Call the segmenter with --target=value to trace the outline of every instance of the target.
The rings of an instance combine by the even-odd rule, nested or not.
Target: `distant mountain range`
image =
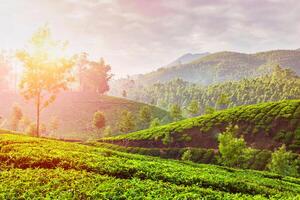
[[[190,53],[185,54],[175,60],[169,64],[164,67],[169,67],[185,64],[189,63],[201,58],[210,54],[211,53],[206,52],[204,53],[198,53],[194,54]]]
[[[149,73],[136,76],[133,77],[136,83],[145,84],[152,84],[156,82],[163,82],[171,80],[175,78],[181,78],[187,81],[204,84],[205,85],[222,82],[228,80],[239,80],[244,78],[253,77],[268,73],[274,66],[278,64],[284,68],[288,67],[295,71],[298,74],[300,74],[300,50],[272,50],[274,51],[269,51],[250,54],[235,52],[230,52],[226,51],[209,54],[205,56],[198,56],[200,57],[192,60],[193,54],[190,56],[185,55],[184,58],[191,58],[191,62],[184,64],[183,63],[170,67],[163,67],[155,71]]]

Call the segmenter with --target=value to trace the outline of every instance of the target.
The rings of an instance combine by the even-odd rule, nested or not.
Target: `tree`
[[[125,98],[127,97],[127,93],[126,90],[123,90],[122,93],[122,97]]]
[[[49,131],[53,133],[54,133],[58,130],[59,126],[59,121],[57,117],[52,117],[49,124]]]
[[[161,125],[160,119],[158,118],[154,118],[151,122],[149,128],[153,128]]]
[[[223,110],[221,109],[226,109],[230,103],[230,100],[227,94],[221,94],[217,100],[216,103],[216,109]]]
[[[297,175],[297,169],[296,164],[293,157],[292,152],[288,151],[286,151],[286,148],[284,144],[282,146],[272,153],[271,160],[269,164],[268,165],[269,170],[272,172],[282,175],[286,176],[287,175],[292,176]]]
[[[199,104],[197,100],[192,100],[188,106],[187,108],[188,114],[192,117],[198,114],[199,112]]]
[[[32,124],[32,122],[28,117],[23,115],[22,119],[20,121],[20,129],[25,132],[26,132],[26,129],[30,126],[28,125]]]
[[[218,136],[219,146],[220,158],[219,162],[225,166],[234,167],[244,168],[246,163],[251,158],[252,152],[253,154],[252,149],[246,147],[246,144],[243,138],[236,138],[234,135],[238,127],[235,127],[229,126],[226,131],[221,134]]]
[[[10,125],[12,130],[17,131],[19,129],[19,125],[21,120],[23,116],[23,113],[21,109],[18,105],[14,105],[12,109],[12,111],[10,119]]]
[[[110,74],[111,68],[108,64],[106,64],[103,58],[101,58],[97,61],[92,61],[88,59],[88,54],[86,53],[82,53],[82,54],[77,57],[79,57],[77,63],[79,70],[78,68],[80,87],[84,90],[90,90],[94,92],[96,92],[100,94],[104,94],[105,92],[109,91],[109,86],[108,81],[112,78],[112,74]]]
[[[105,117],[103,113],[99,111],[98,111],[94,113],[93,122],[94,127],[97,127],[95,128],[100,129],[104,127],[105,125]]]
[[[148,106],[144,106],[140,109],[139,114],[139,118],[142,123],[142,124],[144,127],[148,127],[150,122],[151,122],[152,117],[151,108]]]
[[[210,106],[206,106],[205,110],[205,114],[213,114],[216,110],[214,108]]]
[[[22,95],[27,99],[33,99],[36,107],[36,136],[39,136],[40,126],[40,114],[42,110],[49,106],[56,99],[56,95],[62,90],[68,89],[68,84],[73,81],[70,71],[74,64],[73,59],[67,58],[64,54],[66,44],[52,39],[51,33],[49,28],[46,26],[41,28],[35,33],[33,35],[29,43],[29,48],[25,50],[21,50],[17,52],[17,58],[23,63],[24,71],[20,83],[20,90]]]
[[[111,126],[106,126],[103,132],[104,133],[104,137],[112,136],[112,132],[113,134]]]
[[[182,119],[183,118],[182,116],[182,112],[181,108],[178,104],[174,104],[170,106],[170,114],[173,119],[173,120],[177,121]]]
[[[120,131],[124,133],[127,133],[134,130],[136,126],[134,117],[130,111],[125,110],[124,109],[121,113],[120,119],[118,125]]]

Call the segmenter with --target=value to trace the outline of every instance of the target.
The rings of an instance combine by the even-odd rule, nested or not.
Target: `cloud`
[[[19,31],[18,26],[36,27],[38,23],[49,22],[57,36],[70,39],[71,47],[77,51],[87,51],[95,57],[104,57],[112,66],[115,72],[122,74],[150,71],[165,64],[187,52],[212,52],[224,50],[230,50],[246,52],[252,52],[264,50],[284,48],[296,48],[300,46],[299,40],[300,27],[298,23],[300,19],[300,2],[296,0],[281,1],[277,0],[184,0],[141,0],[137,1],[131,0],[66,0],[58,1],[42,0],[20,1],[15,0],[15,4],[8,9],[12,15],[14,31]],[[5,37],[3,32],[0,37]],[[27,11],[21,9],[26,7]]]

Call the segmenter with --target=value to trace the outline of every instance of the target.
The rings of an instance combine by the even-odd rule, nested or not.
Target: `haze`
[[[3,0],[0,4],[0,22],[1,26],[0,39],[1,47],[9,51],[23,46],[32,33],[41,25],[48,23],[52,30],[55,37],[69,41],[70,47],[75,53],[85,51],[95,58],[102,57],[112,66],[112,72],[118,77],[130,74],[144,73],[165,65],[185,53],[215,52],[225,50],[245,52],[253,52],[274,49],[295,49],[300,47],[299,42],[300,27],[296,25],[300,20],[300,2],[295,0],[281,1],[274,0],[234,1],[211,1],[205,0],[175,1],[171,0],[161,1],[156,0],[152,1],[142,0],[138,1],[116,0],[92,0],[88,1],[66,0],[57,1],[43,0]]]

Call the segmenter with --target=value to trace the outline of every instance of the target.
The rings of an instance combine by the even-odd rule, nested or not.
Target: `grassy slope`
[[[124,199],[128,198],[141,199],[199,199],[205,197],[209,199],[264,199],[268,198],[281,199],[291,199],[300,198],[300,179],[288,177],[283,177],[270,173],[247,170],[239,170],[209,165],[188,163],[130,154],[114,151],[108,149],[86,146],[79,144],[7,134],[3,130],[0,135],[0,199],[12,199],[16,198],[23,199],[41,198],[80,199]]]
[[[59,119],[60,126],[59,127],[58,134],[55,134],[56,137],[61,137],[85,139],[92,137],[100,137],[95,135],[91,135],[92,127],[92,121],[94,112],[98,111],[102,111],[106,116],[107,125],[109,125],[113,128],[113,132],[117,132],[116,125],[120,115],[120,112],[125,109],[129,110],[137,115],[141,107],[147,104],[141,103],[121,98],[106,96],[98,96],[94,94],[71,92],[67,92],[59,95],[56,101],[43,111],[42,116],[43,122],[47,124],[51,118],[55,116]],[[14,94],[5,94],[0,93],[1,104],[0,111],[0,116],[8,118],[14,102],[20,104],[26,115],[28,115],[33,119],[35,118],[34,113],[34,108],[30,103],[26,102],[20,97]],[[151,106],[153,112],[153,116],[161,118],[168,117],[168,112],[153,106]]]
[[[216,112],[213,114],[205,115],[153,128],[115,137],[107,138],[103,141],[106,141],[128,146],[135,146],[148,147],[146,146],[159,147],[165,146],[174,147],[183,147],[188,146],[210,148],[217,148],[217,134],[224,130],[230,124],[239,125],[239,134],[243,135],[249,145],[255,148],[272,149],[279,146],[284,142],[291,149],[297,152],[300,150],[300,100],[287,100],[285,101],[257,104],[255,105],[241,106],[226,110]]]

